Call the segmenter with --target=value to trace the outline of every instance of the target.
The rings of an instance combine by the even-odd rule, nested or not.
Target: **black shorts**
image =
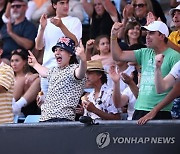
[[[167,119],[165,120],[172,119],[171,112],[167,111],[159,111],[153,119],[154,120],[164,120]],[[146,115],[146,114],[150,112],[150,111],[139,110],[135,110],[134,114],[133,115],[132,120],[138,120],[142,117]]]

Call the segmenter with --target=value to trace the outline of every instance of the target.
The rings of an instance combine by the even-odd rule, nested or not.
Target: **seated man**
[[[100,60],[92,60],[87,62],[87,71],[86,73],[87,77],[87,81],[86,85],[89,87],[94,88],[92,92],[89,93],[89,94],[82,98],[82,103],[85,110],[84,113],[85,116],[89,116],[93,119],[113,120],[120,120],[120,114],[118,110],[114,105],[112,98],[112,89],[110,89],[108,88],[106,83],[107,81],[107,76],[105,71]]]
[[[18,49],[24,49],[28,50],[33,48],[34,46],[34,41],[37,34],[37,29],[31,22],[26,19],[25,14],[28,7],[27,6],[27,1],[25,0],[12,0],[10,4],[9,2],[5,15],[8,20],[6,24],[1,28],[0,33],[2,37],[3,43],[4,41],[3,49],[4,51],[2,56],[3,60],[8,64],[11,56],[11,51]],[[9,12],[9,17],[6,13]],[[9,7],[9,11],[8,9]]]

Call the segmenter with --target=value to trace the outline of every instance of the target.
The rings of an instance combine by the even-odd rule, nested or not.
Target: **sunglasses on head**
[[[10,53],[12,54],[17,53],[21,53],[22,51],[22,49],[18,49],[14,50]]]
[[[137,7],[142,8],[147,5],[142,3],[141,3],[139,4],[133,4],[133,7],[136,8]]]
[[[11,5],[11,8],[20,8],[25,5],[16,4],[18,5]]]

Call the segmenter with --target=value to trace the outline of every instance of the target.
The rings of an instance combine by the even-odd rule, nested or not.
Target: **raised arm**
[[[90,2],[86,1],[88,0],[81,0],[81,2],[85,11],[88,15],[91,19],[94,9],[93,4],[94,3]]]
[[[118,22],[119,21],[118,18],[118,14],[117,10],[115,6],[111,1],[112,0],[101,0],[101,2],[107,12],[110,14],[111,18],[114,22]]]
[[[122,73],[121,75],[123,78],[122,79],[127,85],[128,83],[128,85],[131,90],[133,94],[136,98],[138,97],[139,89],[135,82],[134,82],[132,77],[128,76],[126,73]]]
[[[135,55],[133,51],[133,50],[126,51],[122,51],[122,50],[119,45],[117,41],[118,35],[118,33],[122,31],[121,29],[123,28],[123,24],[118,22],[115,22],[113,26],[112,25],[111,34],[111,50],[112,56],[115,61],[136,61]]]
[[[43,14],[40,19],[40,24],[37,36],[35,40],[35,46],[37,50],[42,50],[44,46],[44,40],[43,39],[45,28],[47,24],[47,15],[45,14]]]
[[[28,64],[32,67],[39,73],[41,77],[47,77],[48,72],[48,68],[47,68],[43,66],[38,63],[35,57],[32,53],[31,51],[27,51],[29,52],[28,60]]]
[[[80,41],[79,47],[76,48],[76,56],[80,58],[80,63],[79,67],[75,70],[75,75],[78,79],[82,79],[86,76],[85,75],[87,68],[86,56],[84,50],[84,48],[82,44],[82,41]]]
[[[79,45],[78,44],[78,41],[75,35],[69,31],[65,25],[63,23],[61,19],[62,18],[54,17],[53,17],[50,19],[51,23],[52,23],[56,26],[60,28],[65,36],[70,38],[75,41],[75,46]]]
[[[128,104],[128,100],[129,100],[127,96],[126,95],[122,95],[120,91],[120,74],[116,72],[115,67],[116,66],[111,66],[109,70],[109,74],[114,83],[113,86],[113,96],[112,94],[114,104],[116,108],[119,108],[124,106]]]
[[[94,49],[94,44],[95,40],[93,39],[91,39],[87,41],[86,44],[86,48],[85,52],[87,61],[91,60],[92,53],[93,47]]]
[[[164,79],[162,76],[161,70],[161,66],[163,62],[164,56],[163,54],[158,54],[157,56],[156,54],[155,61],[156,65],[155,72],[155,85],[157,93],[161,93],[168,89],[168,88],[172,87],[175,82],[175,78],[170,74],[168,74]]]

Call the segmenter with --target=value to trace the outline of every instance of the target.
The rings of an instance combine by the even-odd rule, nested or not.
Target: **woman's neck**
[[[26,74],[23,72],[17,72],[19,73],[16,72],[15,74],[16,78],[20,77],[24,77]]]
[[[130,46],[138,43],[137,39],[129,39],[129,44],[128,45]]]

